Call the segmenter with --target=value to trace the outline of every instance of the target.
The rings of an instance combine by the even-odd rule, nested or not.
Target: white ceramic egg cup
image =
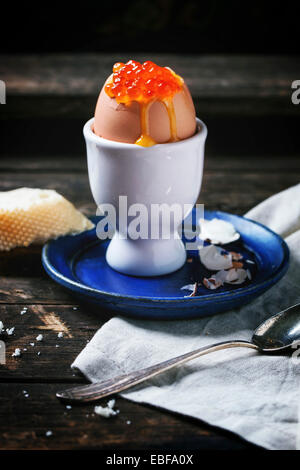
[[[86,142],[89,179],[92,193],[97,205],[106,204],[112,204],[116,211],[116,231],[108,247],[106,254],[107,263],[116,270],[124,274],[139,276],[155,276],[167,274],[177,270],[182,267],[186,260],[186,253],[183,243],[177,235],[177,229],[182,220],[187,216],[191,209],[186,209],[185,205],[193,206],[196,202],[201,188],[204,158],[204,149],[207,132],[207,128],[201,120],[197,119],[197,133],[190,138],[173,143],[158,144],[151,147],[142,147],[135,144],[128,144],[104,139],[94,134],[93,129],[94,119],[90,119],[85,125],[83,131]],[[150,216],[152,204],[180,205],[182,210],[182,216],[174,216],[173,223],[174,228],[172,236],[168,239],[132,239],[123,235],[124,230],[119,223],[119,196],[126,196],[128,208],[134,204],[143,204],[147,209],[149,215],[148,224],[151,225]],[[160,218],[155,233],[164,233],[164,219]]]

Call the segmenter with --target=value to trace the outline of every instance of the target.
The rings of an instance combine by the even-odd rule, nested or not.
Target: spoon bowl
[[[252,342],[258,347],[261,352],[276,352],[291,347],[294,341],[300,340],[300,304],[297,304],[272,316],[262,323],[254,332],[252,338]]]

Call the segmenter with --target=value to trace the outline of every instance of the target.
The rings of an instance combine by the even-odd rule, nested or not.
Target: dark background
[[[1,8],[3,15],[0,19],[0,54],[4,54],[0,60],[0,80],[1,76],[1,66],[5,68],[5,57],[16,58],[17,69],[19,54],[38,54],[35,60],[39,61],[39,54],[61,54],[108,53],[115,52],[121,61],[139,52],[150,58],[153,53],[166,53],[182,55],[216,54],[220,56],[277,55],[289,56],[291,67],[299,61],[300,44],[299,35],[300,18],[294,2],[236,2],[212,0],[207,1],[191,0],[128,0],[123,2],[106,0],[95,2],[70,2],[10,3]],[[257,113],[240,116],[234,113],[237,98],[233,96],[232,111],[223,116],[206,113],[201,100],[196,106],[198,115],[208,124],[211,138],[207,141],[207,154],[239,154],[241,150],[250,155],[259,151],[269,155],[289,153],[297,154],[299,150],[298,134],[300,115],[290,103],[290,83],[286,83],[287,98],[274,97],[279,102],[275,113],[268,115],[262,111],[263,99],[257,106]],[[34,97],[11,96],[8,91],[7,105],[0,107],[0,156],[31,154],[37,155],[62,153],[81,156],[85,151],[81,125],[93,114],[97,96],[92,96],[89,111],[83,116],[75,116],[35,117],[32,110]],[[289,111],[280,107],[285,98]],[[249,90],[244,91],[251,97],[252,84],[250,79]],[[217,100],[211,97],[212,106],[218,107]],[[269,81],[266,85],[266,94],[273,83]],[[173,65],[171,54],[170,61],[159,65]],[[72,135],[73,139],[65,140],[65,134]],[[206,71],[199,70],[199,80]],[[56,101],[63,100],[62,96],[56,96]],[[11,112],[11,103],[17,104]],[[89,70],[81,72],[88,76]],[[78,61],[79,71],[82,64]]]
[[[296,2],[277,2],[239,1],[235,2],[212,0],[203,1],[195,0],[141,0],[113,1],[107,0],[95,2],[42,2],[33,5],[27,2],[12,2],[4,7],[7,11],[1,19],[0,44],[0,52],[4,53],[27,52],[85,52],[98,51],[104,52],[115,51],[122,52],[127,51],[193,53],[298,53],[300,44],[299,37],[299,16],[296,10]],[[7,24],[10,29],[5,31]]]

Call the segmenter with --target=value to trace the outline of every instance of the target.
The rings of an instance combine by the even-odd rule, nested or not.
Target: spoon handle
[[[56,393],[57,398],[70,402],[89,402],[103,398],[113,394],[118,393],[172,368],[175,366],[180,365],[206,354],[223,349],[239,347],[245,347],[255,349],[259,349],[253,343],[241,340],[237,340],[233,341],[221,342],[209,346],[203,347],[188,353],[176,357],[146,368],[96,383],[76,387],[62,391]]]

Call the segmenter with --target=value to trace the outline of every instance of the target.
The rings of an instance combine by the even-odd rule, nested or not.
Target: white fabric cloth
[[[262,355],[253,350],[238,348],[212,353],[169,371],[121,394],[128,399],[161,407],[165,409],[203,420],[210,424],[232,431],[251,442],[269,449],[296,449],[300,444],[300,429],[298,424],[300,399],[299,379],[300,375],[300,354],[296,357]],[[281,281],[264,294],[246,306],[229,312],[195,320],[175,321],[148,321],[115,317],[101,327],[71,366],[79,369],[90,381],[95,382],[145,367],[211,343],[233,339],[250,339],[253,331],[264,319],[281,310],[300,301],[300,184],[267,199],[250,211],[246,216],[265,224],[285,237],[289,247],[291,258],[288,272]]]

